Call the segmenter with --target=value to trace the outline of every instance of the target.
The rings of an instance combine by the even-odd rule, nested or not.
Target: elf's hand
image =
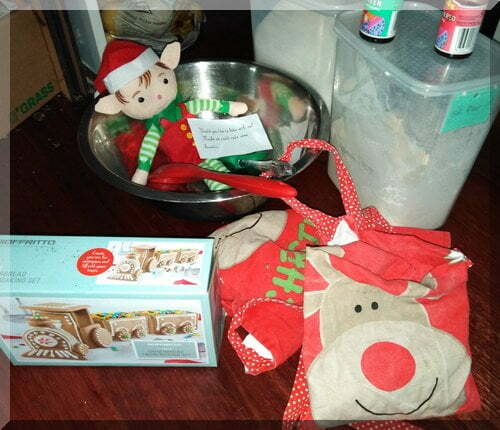
[[[145,170],[139,169],[137,169],[131,179],[131,181],[140,185],[146,185],[148,181],[148,178],[149,172]]]
[[[246,103],[240,102],[230,102],[229,109],[229,115],[234,117],[237,116],[241,115],[247,112],[248,111],[248,107]]]

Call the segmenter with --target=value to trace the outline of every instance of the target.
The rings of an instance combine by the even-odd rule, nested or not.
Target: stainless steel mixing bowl
[[[328,109],[320,97],[310,88],[285,75],[268,68],[253,63],[229,61],[199,61],[182,64],[176,69],[179,90],[184,100],[199,98],[209,98],[247,101],[251,112],[257,112],[260,116],[272,144],[275,159],[283,152],[284,146],[291,141],[306,138],[318,138],[328,140],[330,127]],[[156,202],[179,217],[214,220],[234,217],[251,212],[264,202],[266,198],[234,189],[218,192],[179,193],[175,192],[163,192],[132,183],[122,163],[119,152],[109,131],[110,121],[120,121],[119,116],[107,116],[95,113],[92,105],[82,119],[79,132],[79,144],[82,155],[89,167],[101,178],[121,190],[142,198],[149,199]],[[292,120],[290,111],[279,104],[271,96],[271,87],[276,85],[302,100],[306,107],[305,114],[300,120]],[[318,155],[310,150],[303,150],[292,158],[296,174],[305,169]],[[203,118],[214,117],[214,114],[202,113]]]

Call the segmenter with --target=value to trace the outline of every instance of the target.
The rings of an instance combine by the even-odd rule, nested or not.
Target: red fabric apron
[[[314,428],[318,425],[333,425],[332,419],[343,421],[368,420],[350,424],[354,429],[414,429],[418,427],[404,421],[383,420],[389,418],[416,419],[460,413],[477,409],[480,401],[470,370],[470,349],[468,343],[468,327],[467,272],[471,262],[458,251],[451,249],[450,233],[390,226],[375,208],[361,208],[352,180],[337,151],[328,143],[313,139],[291,143],[281,160],[288,161],[293,149],[304,147],[332,152],[336,163],[340,191],[346,212],[345,216],[333,217],[308,207],[295,199],[283,199],[300,216],[312,221],[316,229],[315,236],[321,245],[330,244],[342,222],[356,237],[336,238],[339,245],[320,248],[309,246],[305,259],[304,280],[304,326],[303,349],[291,397],[284,415],[284,429],[301,428]],[[299,305],[268,296],[251,299],[239,308],[235,298],[244,298],[235,290],[225,306],[236,304],[227,337],[249,373],[256,374],[275,368],[279,361],[267,358],[244,344],[238,331],[242,325],[274,355],[278,350],[281,362],[299,346],[296,336],[290,337],[277,322],[269,319],[269,315],[301,313]],[[266,330],[266,336],[261,338],[257,326],[248,327],[247,317],[256,311]],[[237,286],[238,273],[231,273],[232,280],[227,287]],[[261,255],[252,271],[266,266]],[[403,390],[406,409],[398,394],[390,395],[397,390]],[[288,348],[276,348],[272,340],[278,339]],[[260,227],[255,221],[246,229],[248,237],[253,227]],[[248,266],[239,278],[248,278]],[[359,393],[368,406],[357,400]],[[231,238],[242,229],[225,235]],[[254,238],[260,239],[263,233],[259,231]],[[256,258],[254,251],[248,258]]]

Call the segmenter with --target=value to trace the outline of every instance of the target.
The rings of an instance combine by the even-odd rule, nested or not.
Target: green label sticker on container
[[[476,125],[487,121],[490,117],[493,106],[496,103],[499,92],[499,87],[491,88],[489,87],[474,91],[463,92],[455,95],[451,101],[441,129],[441,134],[462,128]]]

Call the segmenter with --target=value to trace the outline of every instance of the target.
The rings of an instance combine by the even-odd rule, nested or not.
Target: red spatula
[[[204,179],[209,179],[217,181],[233,187],[237,189],[267,197],[276,198],[289,198],[294,197],[298,194],[295,188],[281,181],[255,176],[241,175],[211,171],[192,164],[182,163],[172,163],[160,167],[150,174],[148,184],[153,188],[161,189],[162,185],[169,184],[180,184],[194,182]]]

